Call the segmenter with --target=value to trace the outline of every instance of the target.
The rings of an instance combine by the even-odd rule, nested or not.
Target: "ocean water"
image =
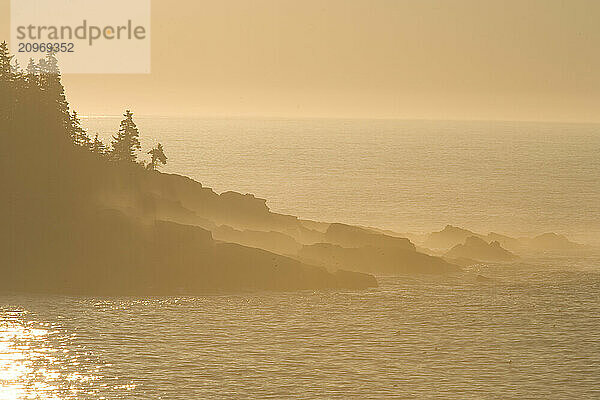
[[[175,298],[85,298],[0,294],[0,399],[250,399],[254,398],[331,399],[401,398],[506,399],[540,398],[553,399],[596,399],[600,397],[600,270],[586,265],[600,265],[600,259],[584,259],[553,267],[546,259],[524,264],[478,267],[471,273],[482,273],[495,280],[484,283],[475,282],[471,274],[436,280],[411,277],[381,278],[381,288],[363,291],[232,294]]]
[[[145,150],[160,140],[170,160],[164,171],[187,175],[220,192],[231,190],[254,194],[267,200],[272,210],[311,219],[367,225],[407,232],[430,232],[451,224],[486,233],[492,231],[514,235],[534,235],[546,232],[559,232],[582,242],[600,242],[600,125],[511,122],[462,122],[438,121],[235,119],[137,118]],[[119,127],[119,118],[91,118],[84,121],[91,134],[97,133],[107,141]]]

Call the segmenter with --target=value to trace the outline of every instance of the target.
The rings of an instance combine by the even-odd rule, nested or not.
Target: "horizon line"
[[[334,116],[287,116],[265,115],[206,115],[174,114],[170,115],[162,114],[137,114],[135,118],[148,118],[167,119],[180,118],[189,119],[224,120],[228,119],[237,120],[241,120],[245,119],[252,120],[332,120],[379,121],[408,121],[431,122],[481,122],[514,123],[566,124],[579,125],[600,125],[600,121],[582,121],[560,120],[511,119],[486,119],[476,118],[472,119],[454,118],[413,118],[391,117],[356,117]],[[123,114],[89,114],[78,116],[82,119],[122,118]]]

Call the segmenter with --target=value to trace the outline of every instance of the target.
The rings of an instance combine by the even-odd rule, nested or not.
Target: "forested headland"
[[[456,273],[466,261],[440,257],[440,253],[417,247],[409,240],[395,233],[341,224],[311,221],[272,212],[264,200],[249,194],[226,192],[220,194],[185,176],[163,173],[158,170],[169,161],[161,143],[150,149],[141,149],[140,136],[132,111],[126,110],[110,141],[106,143],[86,132],[76,111],[69,105],[62,82],[57,58],[52,53],[37,61],[31,60],[24,70],[13,62],[7,44],[0,45],[1,134],[0,163],[3,192],[0,217],[4,223],[0,229],[0,252],[2,256],[0,290],[96,294],[165,294],[233,290],[284,290],[346,288],[356,289],[378,286],[373,275],[436,274]]]
[[[153,294],[192,293],[219,290],[286,290],[332,288],[362,288],[376,285],[375,279],[369,275],[342,271],[328,272],[325,268],[312,266],[292,258],[255,248],[214,240],[207,221],[222,226],[226,221],[254,225],[279,225],[288,223],[288,218],[270,213],[263,201],[250,196],[230,192],[219,195],[188,178],[160,173],[155,169],[168,161],[161,144],[149,150],[147,162],[140,160],[139,132],[131,111],[127,112],[109,144],[89,135],[82,127],[78,114],[69,106],[62,83],[57,57],[51,54],[22,68],[14,63],[5,42],[0,47],[0,129],[2,141],[0,160],[2,192],[0,240],[0,289],[6,291],[29,291],[92,294],[122,294],[149,293]]]

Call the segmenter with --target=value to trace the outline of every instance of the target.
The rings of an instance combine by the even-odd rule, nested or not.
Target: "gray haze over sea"
[[[358,291],[218,294],[194,297],[104,298],[0,294],[0,399],[177,399],[320,398],[481,399],[564,398],[600,399],[600,255],[590,252],[572,256],[541,256],[506,264],[481,264],[449,277],[379,277],[380,288]],[[161,140],[171,161],[165,171],[188,175],[219,191],[246,191],[268,199],[272,210],[320,220],[350,222],[405,231],[434,231],[449,223],[484,232],[491,230],[513,234],[564,233],[579,241],[592,241],[600,235],[600,127],[596,125],[567,125],[523,123],[352,121],[318,120],[210,120],[139,118],[145,148]],[[105,138],[118,127],[119,118],[86,119],[85,124]],[[482,283],[474,279],[478,273],[491,279]]]

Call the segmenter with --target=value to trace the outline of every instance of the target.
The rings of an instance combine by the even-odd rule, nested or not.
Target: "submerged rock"
[[[480,274],[478,274],[475,276],[475,280],[478,282],[484,282],[488,283],[490,282],[494,282],[494,279],[490,278]]]

